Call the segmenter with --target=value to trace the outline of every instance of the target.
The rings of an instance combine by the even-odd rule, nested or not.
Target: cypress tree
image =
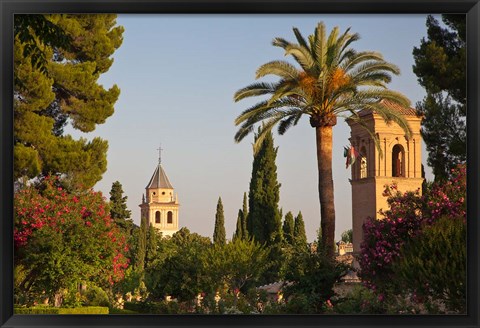
[[[294,229],[295,225],[293,215],[290,211],[286,214],[285,219],[283,225],[283,235],[287,243],[288,243],[293,246],[294,238]]]
[[[121,229],[129,235],[133,225],[131,218],[130,220],[131,211],[127,209],[127,205],[126,202],[128,197],[123,195],[123,191],[121,183],[119,181],[115,181],[112,185],[110,193],[110,204],[109,202],[110,210],[110,216]]]
[[[273,136],[270,131],[264,138],[259,149],[254,155],[250,185],[249,196],[249,211],[247,221],[247,226],[248,234],[261,244],[273,245],[281,240],[281,218],[278,206],[280,185],[277,180],[277,168],[275,162],[278,148],[274,148]],[[258,138],[258,132],[255,136],[255,142]]]
[[[140,272],[144,270],[145,266],[146,251],[147,235],[147,226],[146,219],[141,217],[141,221],[140,228],[138,231],[138,244],[136,260],[136,269]]]
[[[294,226],[294,237],[295,245],[300,248],[302,248],[306,247],[307,243],[307,239],[305,230],[305,226],[303,218],[301,211],[300,211],[295,219]]]
[[[216,244],[225,245],[226,243],[226,233],[224,223],[224,214],[223,205],[221,199],[221,197],[219,197],[217,205],[216,213],[215,218],[215,224],[213,238],[213,243]]]
[[[239,210],[237,218],[236,226],[236,230],[233,236],[232,240],[236,240],[238,239],[240,240],[244,239],[243,219],[243,211],[241,210]]]
[[[146,240],[145,268],[148,268],[151,264],[155,258],[157,254],[157,233],[156,228],[151,225],[148,228]]]
[[[233,237],[234,239],[238,239],[247,240],[248,238],[247,222],[248,214],[248,210],[247,197],[246,192],[244,192],[243,201],[243,207],[238,213],[236,226],[236,230]]]
[[[248,210],[247,195],[245,191],[244,194],[243,200],[242,219],[242,233],[243,239],[248,239],[247,221],[248,215]]]

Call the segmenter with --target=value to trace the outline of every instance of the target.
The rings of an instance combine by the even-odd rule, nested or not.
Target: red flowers
[[[112,220],[106,210],[105,200],[101,193],[91,191],[80,196],[68,194],[60,187],[55,187],[55,180],[47,178],[44,183],[44,188],[41,192],[33,187],[29,187],[15,194],[14,216],[14,240],[16,260],[20,260],[23,252],[30,252],[28,248],[30,244],[42,236],[59,236],[58,240],[62,240],[64,249],[72,249],[71,253],[76,255],[74,261],[84,261],[85,269],[80,271],[89,273],[97,279],[98,275],[103,274],[105,281],[116,282],[123,278],[124,271],[128,266],[128,261],[124,255],[129,249],[125,238],[115,224],[111,224]],[[96,258],[100,261],[91,262],[91,258]],[[53,270],[57,268],[48,268]]]
[[[390,264],[399,256],[401,248],[406,241],[421,232],[423,226],[433,224],[440,216],[447,215],[453,217],[461,216],[466,217],[466,206],[465,202],[466,188],[466,173],[465,166],[459,166],[455,171],[450,181],[435,185],[424,195],[420,196],[419,191],[402,193],[398,192],[395,186],[386,186],[384,193],[388,198],[390,209],[382,213],[386,217],[381,220],[369,219],[363,224],[364,240],[361,246],[361,254],[359,261],[361,268],[360,275],[368,287],[373,288],[377,285],[388,284],[393,275]]]

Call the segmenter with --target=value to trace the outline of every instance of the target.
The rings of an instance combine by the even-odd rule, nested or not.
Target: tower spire
[[[158,163],[160,166],[161,162],[161,153],[163,149],[161,147],[161,143],[160,146],[157,150],[159,151],[159,158]]]

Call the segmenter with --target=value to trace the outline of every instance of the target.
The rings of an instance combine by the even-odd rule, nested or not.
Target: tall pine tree
[[[108,71],[113,62],[112,55],[122,42],[123,27],[116,25],[116,15],[98,15],[54,14],[52,15],[20,15],[15,18],[14,62],[14,178],[41,178],[53,174],[60,176],[65,187],[72,189],[88,189],[94,186],[101,178],[107,167],[106,153],[108,148],[108,142],[97,137],[89,141],[85,138],[75,139],[70,135],[63,134],[65,125],[70,122],[73,128],[85,132],[92,132],[98,124],[102,124],[114,113],[114,106],[121,90],[115,85],[107,90],[98,81],[101,75]],[[38,23],[42,26],[33,26]]]
[[[226,234],[224,222],[225,221],[224,216],[223,203],[222,205],[221,197],[219,197],[217,204],[215,219],[215,224],[213,236],[213,243],[216,244],[225,245],[226,243]]]
[[[273,135],[269,131],[266,135],[258,151],[254,155],[249,193],[249,211],[247,221],[247,228],[249,236],[261,244],[271,245],[281,241],[281,218],[278,206],[280,185],[277,180],[277,168],[275,162],[278,148],[274,148]],[[255,136],[255,142],[258,138],[258,132]]]
[[[131,211],[127,209],[127,205],[126,202],[128,197],[123,195],[123,190],[122,185],[119,181],[115,181],[112,185],[110,193],[110,201],[109,205],[110,209],[110,216],[114,221],[125,233],[130,234],[133,227],[133,222],[130,218],[131,214]]]
[[[288,244],[293,245],[294,239],[294,220],[293,215],[290,211],[286,214],[285,219],[283,225],[283,235],[285,240]]]
[[[420,84],[425,88],[427,95],[422,102],[418,102],[416,106],[419,112],[423,116],[421,133],[428,152],[427,164],[432,168],[436,181],[448,179],[452,169],[458,164],[466,161],[466,71],[466,14],[447,14],[442,16],[443,26],[432,16],[427,16],[427,38],[422,39],[420,46],[414,48],[413,53],[415,64],[412,69],[417,76]]]

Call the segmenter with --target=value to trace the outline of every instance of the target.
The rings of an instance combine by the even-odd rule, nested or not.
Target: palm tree
[[[316,130],[316,139],[319,185],[319,197],[321,209],[321,226],[323,246],[327,256],[333,258],[334,249],[335,216],[332,171],[332,127],[336,125],[338,115],[358,123],[368,130],[381,155],[380,144],[376,136],[361,119],[358,112],[363,109],[373,110],[388,122],[394,121],[403,128],[407,137],[411,137],[411,131],[404,117],[398,112],[386,106],[382,99],[406,107],[410,106],[410,101],[400,93],[387,89],[386,84],[391,81],[391,74],[399,75],[399,69],[394,65],[385,61],[380,53],[369,51],[357,52],[349,46],[359,39],[359,34],[350,34],[350,28],[340,35],[339,28],[334,27],[327,39],[325,25],[321,21],[307,42],[297,28],[292,28],[298,44],[292,43],[280,38],[274,38],[272,45],[285,49],[285,55],[291,55],[300,66],[300,69],[286,61],[272,61],[260,66],[256,72],[256,80],[269,74],[280,78],[276,83],[257,82],[237,91],[233,97],[236,102],[248,97],[269,95],[268,99],[259,102],[241,113],[235,120],[235,124],[240,126],[235,136],[235,141],[239,142],[252,131],[256,123],[262,122],[259,134],[254,146],[254,152],[258,149],[267,134],[278,122],[278,132],[281,136],[292,126],[297,124],[303,115],[310,115],[310,125]]]

